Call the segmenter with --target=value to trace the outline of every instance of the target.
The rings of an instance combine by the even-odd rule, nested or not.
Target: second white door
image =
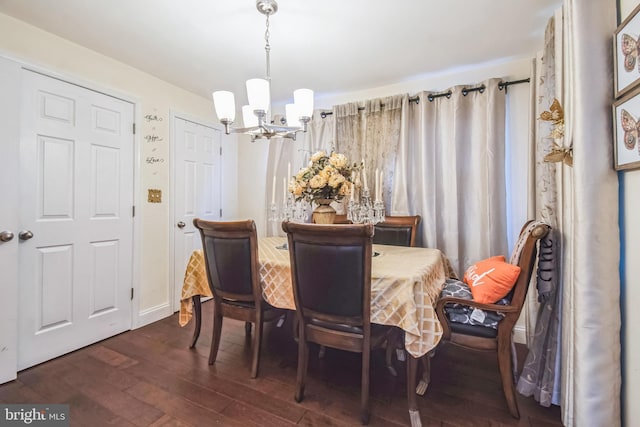
[[[175,167],[174,174],[175,178],[174,199],[174,310],[178,310],[185,270],[191,253],[196,249],[201,248],[201,239],[198,231],[193,225],[193,218],[199,218],[209,220],[218,220],[222,217],[221,204],[221,131],[211,127],[181,118],[174,117],[174,133],[173,138],[175,150]]]

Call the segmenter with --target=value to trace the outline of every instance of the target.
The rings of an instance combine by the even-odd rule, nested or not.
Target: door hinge
[[[222,156],[222,146],[221,148],[220,146],[219,151],[220,156]]]
[[[136,133],[136,125],[137,124],[133,123],[132,129],[133,131],[134,136]]]
[[[131,294],[130,299],[133,300],[134,296],[134,288],[131,288]]]
[[[133,205],[132,208],[132,217],[135,217],[135,205]]]
[[[222,212],[223,212],[221,208],[219,211],[219,215],[221,219],[222,217]]]

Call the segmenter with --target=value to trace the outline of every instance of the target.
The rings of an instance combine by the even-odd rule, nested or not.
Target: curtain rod
[[[524,79],[517,80],[511,81],[502,81],[498,83],[499,90],[505,90],[506,94],[508,86],[518,84],[531,82],[529,77]],[[463,88],[462,91],[463,96],[465,96],[470,92],[478,91],[482,94],[486,88],[484,84],[477,87]],[[429,94],[427,97],[431,103],[435,98],[444,97],[450,98],[452,94],[451,90],[441,93]],[[409,103],[414,102],[419,105],[420,100],[419,96],[409,97]],[[321,118],[325,118],[329,115],[333,115],[332,111],[323,112],[321,114]],[[358,107],[358,111],[362,111],[366,108],[362,107]],[[380,106],[384,107],[384,103]]]

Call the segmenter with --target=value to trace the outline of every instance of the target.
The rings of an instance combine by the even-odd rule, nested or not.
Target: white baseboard
[[[172,315],[171,308],[169,302],[167,302],[144,310],[142,310],[139,312],[137,321],[134,329],[141,327],[160,320],[167,317]]]

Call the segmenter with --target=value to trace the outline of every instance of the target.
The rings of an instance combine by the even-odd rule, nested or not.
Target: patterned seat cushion
[[[476,309],[462,304],[447,304],[445,307],[445,312],[451,322],[463,324],[484,326],[490,328],[497,329],[498,322],[504,318],[504,313]],[[440,297],[455,297],[469,300],[473,300],[472,294],[468,285],[461,281],[453,279],[447,279],[444,287],[441,292]],[[495,303],[501,305],[508,305],[510,302],[510,294]]]

